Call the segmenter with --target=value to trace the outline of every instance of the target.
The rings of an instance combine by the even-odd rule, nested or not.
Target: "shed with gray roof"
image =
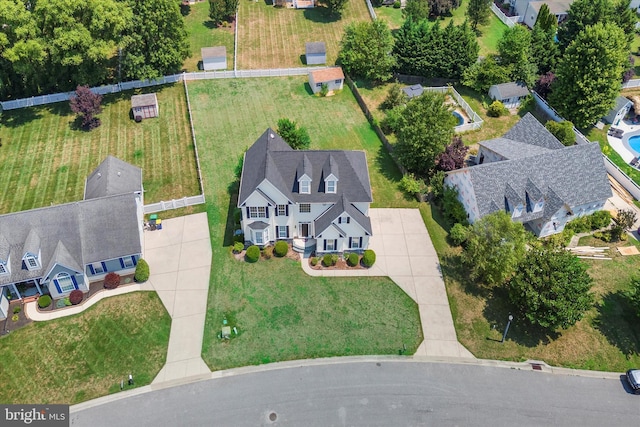
[[[324,42],[309,42],[305,44],[305,59],[307,65],[317,65],[326,64],[327,61],[326,56],[326,46]]]
[[[606,122],[613,125],[618,125],[623,118],[628,114],[630,110],[633,105],[632,101],[623,96],[618,96],[615,100],[614,106],[603,119]]]
[[[133,116],[135,121],[139,122],[144,119],[149,118],[158,117],[159,113],[159,109],[158,104],[156,93],[150,93],[148,94],[134,95],[131,97],[131,101]]]
[[[209,47],[201,48],[201,52],[203,68],[205,71],[214,70],[223,70],[227,69],[227,55],[225,46],[217,46],[215,47]]]
[[[523,99],[527,97],[530,93],[526,85],[520,82],[510,82],[508,83],[497,84],[490,87],[489,91],[489,95],[493,100],[497,100],[503,103],[506,108],[518,108]]]

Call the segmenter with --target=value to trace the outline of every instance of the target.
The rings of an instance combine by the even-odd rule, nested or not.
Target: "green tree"
[[[550,120],[546,122],[545,126],[563,145],[567,146],[571,146],[575,144],[576,140],[576,135],[573,129],[574,127],[573,122],[567,121],[557,122],[553,120]]]
[[[632,210],[629,209],[625,210],[618,210],[616,217],[614,219],[615,223],[621,227],[624,231],[628,231],[632,229],[635,222],[636,222],[637,218],[636,213]]]
[[[560,53],[558,43],[556,43],[555,38],[556,31],[554,26],[551,30],[546,30],[540,25],[536,24],[531,33],[531,46],[530,51],[531,57],[531,61],[535,66],[537,70],[536,74],[541,75],[555,69]]]
[[[634,314],[638,317],[640,317],[640,278],[636,277],[631,279],[630,288],[626,295],[631,306],[634,308],[635,312]]]
[[[227,21],[233,19],[237,10],[239,4],[239,0],[209,0],[209,16],[216,25],[220,25],[223,21]]]
[[[330,14],[335,15],[340,15],[346,5],[348,0],[321,0],[321,3],[325,4]]]
[[[494,56],[488,56],[469,67],[463,73],[461,81],[463,85],[470,87],[479,92],[486,93],[492,85],[511,81],[511,68],[499,65]]]
[[[445,105],[445,95],[434,92],[428,91],[410,101],[402,112],[396,130],[397,141],[394,150],[400,162],[410,171],[421,177],[428,177],[435,168],[435,162],[438,155],[442,153],[454,134],[454,128],[456,121]]]
[[[466,14],[469,19],[472,29],[476,32],[478,25],[483,25],[488,22],[491,11],[490,7],[491,3],[491,0],[469,0],[468,8]]]
[[[380,82],[389,80],[392,75],[392,71],[395,66],[395,58],[391,55],[394,40],[387,24],[382,19],[371,22],[363,22],[351,23],[345,27],[345,33],[341,41],[341,49],[338,56],[338,63],[342,65],[347,73],[353,77],[361,77],[373,82]]]
[[[539,10],[537,19],[534,25],[534,29],[536,26],[545,31],[556,31],[557,27],[557,19],[555,15],[551,13],[549,8],[547,4],[543,3]]]
[[[501,65],[510,67],[512,80],[525,82],[529,87],[535,81],[537,68],[531,61],[531,33],[526,27],[519,25],[505,29],[497,45]]]
[[[502,210],[488,215],[476,221],[470,228],[465,249],[462,255],[462,261],[468,269],[471,278],[490,285],[502,284],[511,276],[524,257],[527,234],[522,223],[512,221],[509,215]]]
[[[584,313],[593,306],[594,298],[590,291],[593,282],[587,271],[587,267],[575,256],[563,249],[542,246],[529,251],[508,283],[509,298],[520,314],[533,324],[549,330],[565,329],[574,324],[583,317]]]
[[[124,0],[135,13],[125,32],[123,43],[122,66],[123,77],[127,79],[144,79],[153,78],[178,72],[182,67],[183,61],[189,54],[189,46],[183,18],[180,12],[179,3],[174,0],[156,0],[152,2],[144,0]]]
[[[423,21],[429,18],[431,12],[431,8],[428,0],[407,0],[405,7],[402,12],[402,13],[405,18],[405,22],[410,21],[415,23]]]
[[[306,128],[302,127],[298,127],[297,123],[287,118],[282,118],[278,120],[278,128],[277,133],[294,149],[299,150],[308,149],[311,141]]]
[[[597,24],[585,28],[570,44],[558,65],[556,76],[549,99],[551,105],[564,117],[570,120],[579,128],[586,128],[605,115],[613,106],[620,89],[620,77],[628,61],[625,36],[621,29],[612,24]]]

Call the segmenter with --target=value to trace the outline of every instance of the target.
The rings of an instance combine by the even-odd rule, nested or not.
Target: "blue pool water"
[[[452,113],[455,118],[457,119],[457,123],[456,126],[460,126],[460,125],[464,124],[464,119],[458,112],[454,111]],[[638,143],[639,143],[640,146],[640,140]],[[640,151],[640,150],[638,150],[636,151]]]
[[[628,139],[628,143],[631,149],[633,149],[636,153],[640,153],[640,135],[635,135],[637,136],[632,136]]]

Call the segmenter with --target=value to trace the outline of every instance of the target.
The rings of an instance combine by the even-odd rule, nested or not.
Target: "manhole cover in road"
[[[277,414],[275,412],[271,412],[269,415],[269,420],[273,422],[277,420]]]
[[[381,363],[376,363],[376,366],[379,367],[381,366]]]

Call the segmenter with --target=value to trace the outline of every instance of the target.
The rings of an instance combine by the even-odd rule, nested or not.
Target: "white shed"
[[[628,114],[633,104],[630,100],[623,96],[618,96],[615,100],[615,104],[614,106],[603,119],[608,123],[614,125],[618,125],[623,118]]]
[[[159,113],[159,109],[158,104],[156,93],[149,93],[151,94],[133,95],[131,98],[131,103],[133,114],[134,120],[138,122],[144,119],[149,118],[158,117]]]
[[[226,46],[217,46],[215,47],[201,48],[201,54],[203,62],[203,68],[205,71],[212,70],[222,70],[227,69],[227,61]]]
[[[305,48],[305,56],[307,65],[311,65],[326,64],[326,46],[324,42],[307,42]]]
[[[530,94],[527,86],[523,83],[510,82],[491,86],[489,90],[489,95],[493,100],[497,100],[503,103],[506,108],[518,108],[522,100]]]
[[[322,90],[322,85],[326,83],[328,91],[342,90],[345,77],[341,68],[342,67],[331,67],[320,70],[312,71],[309,74],[309,83],[314,95]]]

